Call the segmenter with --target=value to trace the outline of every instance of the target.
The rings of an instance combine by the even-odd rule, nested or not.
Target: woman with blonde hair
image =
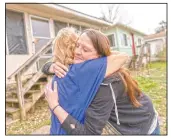
[[[157,115],[151,101],[148,96],[143,93],[139,88],[137,82],[133,79],[128,70],[121,67],[127,58],[127,56],[123,54],[112,54],[110,50],[110,44],[108,39],[105,35],[98,31],[92,29],[88,29],[83,32],[79,38],[76,45],[74,52],[73,64],[69,66],[69,71],[63,79],[62,84],[67,86],[63,87],[58,82],[58,89],[54,89],[54,92],[50,89],[45,90],[48,103],[51,108],[55,107],[53,114],[51,133],[53,130],[53,134],[59,134],[56,124],[60,125],[63,132],[62,134],[101,134],[104,127],[106,123],[113,127],[113,134],[159,134],[159,127],[157,119]],[[47,70],[47,64],[45,65],[43,70],[46,74],[48,72],[55,73],[54,67],[55,63],[51,63]],[[62,66],[58,61],[57,75],[60,76],[63,74]],[[71,86],[71,80],[72,76],[76,76],[74,80]],[[66,94],[68,90],[67,91],[66,87],[71,90],[69,94]],[[60,80],[59,78],[53,80],[53,82]],[[73,69],[72,65],[76,65],[77,67]],[[66,80],[67,77],[69,77],[70,79]],[[74,85],[78,87],[73,88]],[[63,91],[61,93],[60,87]],[[71,72],[70,77],[68,76]],[[46,71],[44,70],[46,66]],[[64,102],[66,104],[61,104]],[[62,64],[66,65],[65,63]]]

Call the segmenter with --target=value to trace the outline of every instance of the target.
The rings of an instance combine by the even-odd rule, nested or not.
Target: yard
[[[163,135],[167,134],[167,98],[167,81],[166,62],[156,62],[149,65],[149,76],[147,70],[143,71],[143,74],[141,75],[136,76],[136,78],[138,81],[140,86],[145,93],[150,96],[153,102],[155,107],[159,114],[160,121],[161,133]]]
[[[158,112],[160,117],[160,121],[161,135],[166,135],[167,133],[167,90],[166,92],[167,86],[167,80],[166,66],[166,62],[154,62],[156,63],[152,63],[148,66],[150,67],[149,72],[145,69],[143,69],[138,73],[133,72],[134,76],[138,81],[140,86],[145,93],[150,96],[153,102],[155,107]],[[43,98],[40,102],[36,104],[36,109],[34,113],[29,113],[28,116],[28,120],[21,122],[23,123],[18,122],[14,123],[9,126],[6,127],[6,134],[9,135],[13,135],[30,134],[41,127],[50,124],[50,113],[46,102]]]

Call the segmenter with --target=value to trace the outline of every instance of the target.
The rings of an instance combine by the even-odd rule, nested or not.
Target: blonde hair
[[[54,47],[53,54],[53,62],[59,62],[65,65],[65,66],[69,66],[68,65],[73,63],[74,55],[74,51],[76,44],[76,42],[78,38],[78,36],[73,28],[67,27],[62,29],[58,32],[58,33],[54,41],[54,44],[53,49]]]

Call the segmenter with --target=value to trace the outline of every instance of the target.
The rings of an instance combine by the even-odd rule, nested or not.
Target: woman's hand
[[[68,70],[68,68],[64,65],[58,62],[56,62],[52,64],[49,69],[49,72],[54,73],[56,73],[54,74],[60,78],[63,78],[66,74],[66,73]]]
[[[44,91],[45,93],[46,99],[48,103],[51,110],[52,110],[54,109],[54,111],[53,111],[56,116],[60,122],[62,124],[65,120],[67,118],[68,114],[61,106],[58,106],[57,105],[59,105],[58,100],[58,94],[57,87],[57,83],[55,80],[54,85],[54,92],[51,88],[52,84],[50,83],[47,85]],[[55,109],[53,108],[56,107],[56,105],[58,107],[56,108]]]
[[[53,109],[56,105],[60,104],[58,102],[58,94],[57,87],[57,83],[55,80],[54,85],[54,92],[51,87],[53,85],[50,83],[49,82],[46,86],[45,90],[44,90],[47,102],[48,102],[50,109]]]

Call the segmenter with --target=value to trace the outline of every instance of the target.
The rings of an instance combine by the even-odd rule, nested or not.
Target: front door
[[[33,50],[33,54],[37,53],[51,38],[50,27],[49,19],[33,16],[31,16],[31,20],[32,34]],[[37,69],[40,69],[45,62],[52,56],[52,50],[49,51],[43,56],[41,58],[37,63]]]

